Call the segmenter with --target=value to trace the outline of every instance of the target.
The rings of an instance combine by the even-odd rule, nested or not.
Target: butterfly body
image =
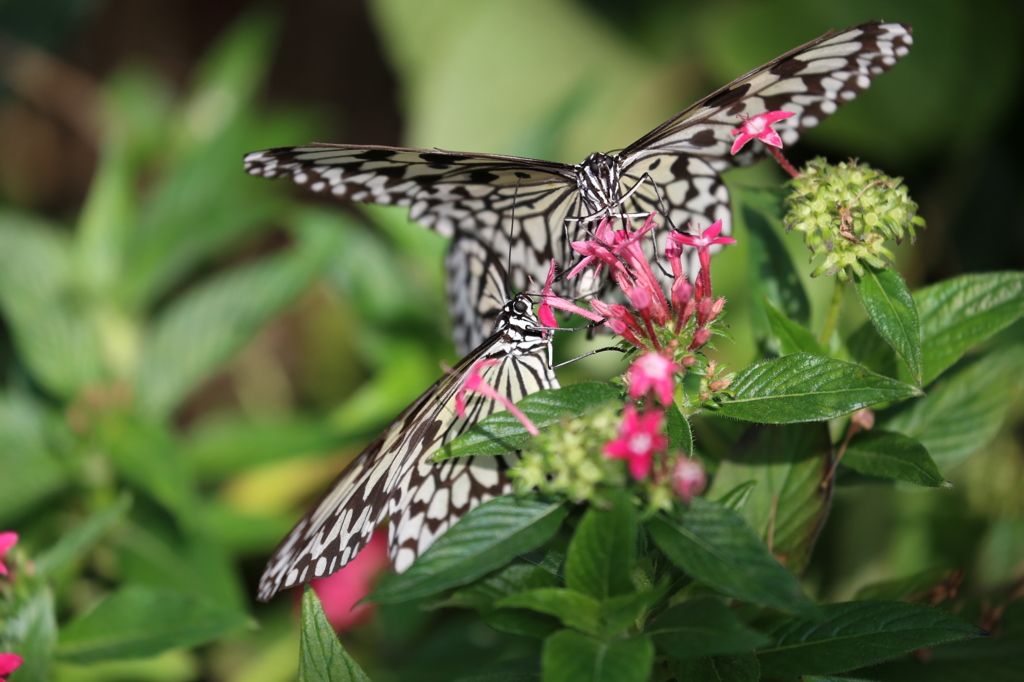
[[[376,527],[388,518],[389,557],[392,568],[401,573],[462,515],[488,499],[511,492],[506,470],[517,461],[517,454],[452,458],[436,464],[432,458],[436,452],[485,417],[504,408],[495,401],[478,394],[466,394],[464,417],[456,413],[456,398],[467,374],[476,365],[483,379],[497,391],[515,401],[535,391],[559,386],[551,366],[550,332],[540,328],[529,295],[507,296],[505,272],[485,245],[478,243],[467,257],[487,284],[481,297],[502,300],[492,335],[400,414],[333,482],[328,490],[275,550],[259,583],[258,598],[267,602],[277,591],[330,574],[344,566],[365,546]]]

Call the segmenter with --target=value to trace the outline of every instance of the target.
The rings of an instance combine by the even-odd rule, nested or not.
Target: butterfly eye
[[[513,304],[513,308],[514,312],[521,315],[526,313],[528,309],[528,305],[525,300],[520,299],[516,299]]]

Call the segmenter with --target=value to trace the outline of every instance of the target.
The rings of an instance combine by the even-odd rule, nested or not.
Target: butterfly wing
[[[663,200],[672,224],[682,230],[689,223],[703,229],[721,218],[727,234],[731,227],[728,190],[717,174],[729,168],[754,162],[765,152],[762,144],[750,144],[735,157],[729,153],[734,138],[731,131],[746,117],[776,110],[792,111],[797,115],[774,124],[785,144],[792,145],[804,131],[815,126],[840,105],[851,100],[870,85],[872,79],[893,66],[899,57],[906,55],[912,42],[911,27],[897,23],[871,22],[836,33],[830,33],[793,50],[729,83],[659,126],[621,152],[623,193],[647,174],[654,182],[642,184],[634,196],[638,210],[656,210]]]
[[[515,461],[515,454],[459,458],[435,465],[432,454],[485,417],[504,408],[499,403],[478,394],[467,395],[466,417],[460,419],[455,412],[455,398],[464,376],[477,361],[495,359],[498,363],[481,369],[483,380],[515,401],[532,392],[558,385],[548,357],[550,342],[536,335],[525,340],[500,329],[433,385],[409,407],[337,477],[323,497],[293,529],[274,552],[259,583],[258,598],[267,602],[277,591],[330,574],[345,565],[365,546],[376,526],[389,516],[389,552],[393,569],[400,571],[408,567],[434,540],[467,511],[486,500],[510,490],[504,471]],[[506,289],[504,271],[486,277],[488,288]],[[529,327],[539,325],[531,310],[522,316]]]

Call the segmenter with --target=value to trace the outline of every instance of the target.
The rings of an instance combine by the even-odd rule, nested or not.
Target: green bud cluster
[[[892,178],[866,165],[852,161],[832,165],[820,157],[809,162],[800,175],[789,182],[792,191],[786,200],[788,209],[784,219],[788,231],[795,229],[803,233],[806,244],[815,256],[824,255],[826,260],[812,272],[812,276],[839,274],[845,280],[864,273],[863,263],[878,268],[892,261],[894,255],[884,244],[889,238],[900,242],[908,233],[912,241],[916,238],[915,227],[924,227],[924,221],[917,213],[918,205],[908,195],[901,178]]]
[[[605,444],[616,437],[621,418],[612,406],[587,416],[564,421],[547,429],[533,439],[529,448],[522,452],[519,465],[510,472],[516,493],[523,495],[534,489],[546,495],[566,497],[577,503],[588,501],[598,501],[600,488],[620,488],[628,483],[628,474],[624,462],[606,458],[602,451]]]

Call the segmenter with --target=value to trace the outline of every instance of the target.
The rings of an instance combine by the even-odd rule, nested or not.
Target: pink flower
[[[6,676],[12,673],[22,665],[24,659],[19,655],[12,653],[0,653],[0,678],[6,679]]]
[[[484,368],[500,364],[497,359],[486,359],[475,362],[470,369],[456,395],[456,412],[460,418],[464,418],[466,414],[466,393],[474,392],[498,402],[519,421],[532,436],[538,435],[539,431],[529,418],[506,396],[500,393],[485,381],[479,370]]]
[[[0,575],[7,576],[8,574],[8,570],[2,560],[6,554],[17,542],[19,538],[18,533],[11,531],[6,531],[4,532],[0,532]]]
[[[368,544],[347,564],[341,569],[329,576],[311,581],[311,585],[321,600],[327,618],[337,632],[342,632],[371,619],[376,607],[373,603],[356,604],[371,592],[375,580],[388,566],[387,533],[379,530],[374,532]]]
[[[721,219],[712,224],[699,235],[689,235],[672,231],[667,238],[668,242],[675,242],[680,245],[692,246],[697,249],[701,269],[697,279],[695,295],[698,301],[711,294],[710,260],[710,248],[715,245],[736,244],[736,239],[729,237],[723,237],[719,236],[723,227]]]
[[[751,140],[758,139],[764,143],[778,148],[782,148],[782,141],[779,135],[772,127],[774,123],[791,117],[795,113],[784,111],[771,111],[744,119],[739,128],[731,130],[733,135],[738,135],[731,149],[731,154],[735,154]]]
[[[601,322],[605,319],[600,315],[580,307],[569,301],[555,295],[552,291],[551,287],[556,269],[556,261],[552,260],[548,275],[541,295],[542,299],[538,312],[539,319],[544,326],[553,327],[559,327],[551,308],[556,308],[580,315],[594,322]]]
[[[652,352],[642,354],[635,360],[627,371],[628,393],[631,398],[637,399],[649,393],[653,393],[664,405],[668,405],[672,402],[675,389],[675,382],[674,375],[681,371],[681,367],[661,354]]]
[[[634,479],[643,480],[649,475],[652,467],[654,453],[665,448],[668,440],[666,435],[661,432],[662,412],[657,409],[641,416],[633,405],[626,405],[624,412],[624,418],[617,438],[604,446],[604,454],[611,459],[627,459],[630,472]]]
[[[672,488],[684,503],[688,503],[705,489],[707,482],[707,476],[700,461],[686,457],[680,457],[676,462],[671,475]]]

